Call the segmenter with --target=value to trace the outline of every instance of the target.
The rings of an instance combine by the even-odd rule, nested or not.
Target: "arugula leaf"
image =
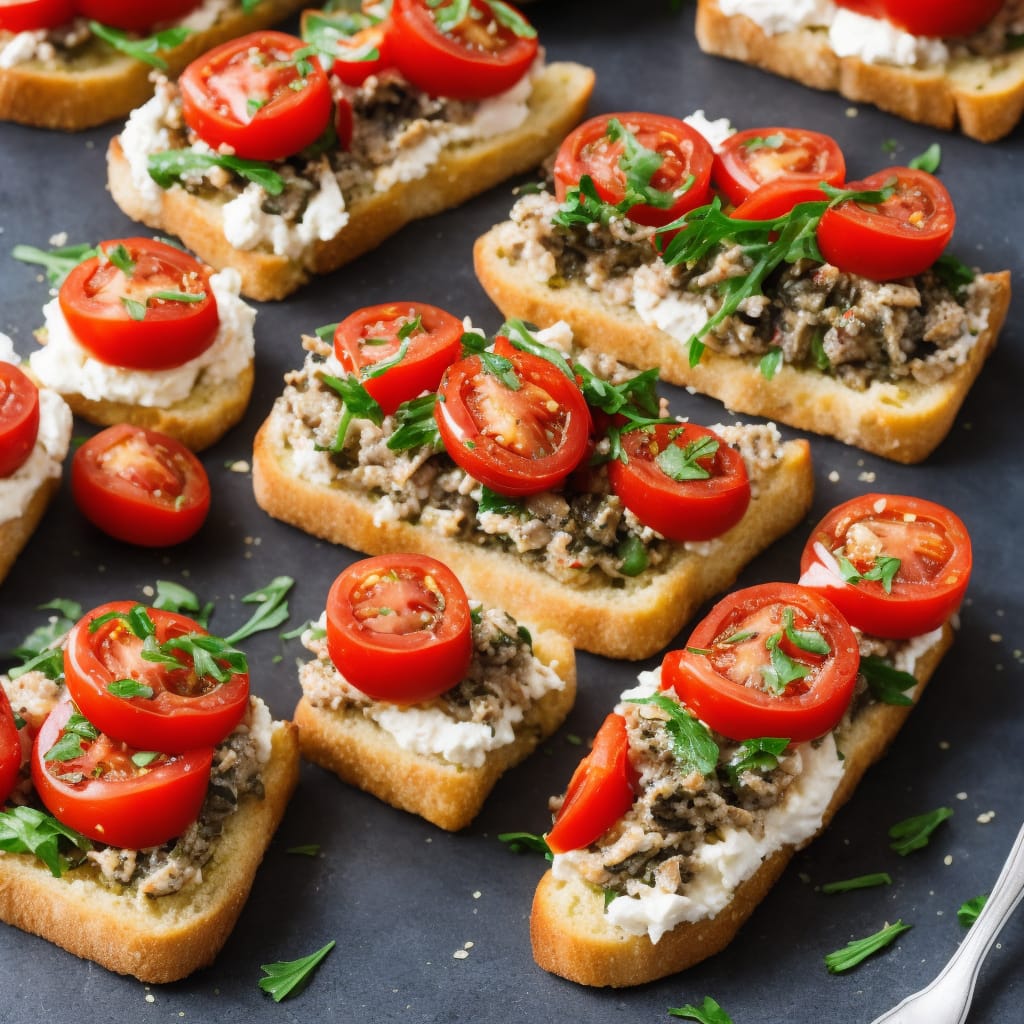
[[[937,143],[933,143],[922,153],[908,161],[907,166],[913,169],[920,169],[932,174],[936,173],[939,167],[941,160],[941,146]]]
[[[977,919],[989,898],[988,894],[982,894],[966,901],[957,909],[957,918],[961,925],[969,928]]]
[[[12,257],[22,262],[40,265],[44,268],[49,284],[54,287],[59,287],[72,269],[86,260],[98,255],[100,251],[98,247],[84,243],[45,250],[23,244],[16,245],[11,253]]]
[[[719,451],[719,442],[712,437],[704,436],[687,443],[684,448],[672,442],[655,457],[655,462],[666,475],[675,481],[702,480],[711,478],[710,472],[701,465],[699,460],[713,457]]]
[[[334,442],[327,450],[331,452],[342,451],[349,426],[353,418],[366,418],[379,427],[383,422],[384,414],[380,406],[354,375],[340,378],[321,372],[321,380],[342,399],[344,410],[339,422]]]
[[[261,989],[271,995],[275,1002],[279,1002],[288,997],[301,991],[309,982],[315,969],[335,946],[335,940],[331,940],[320,949],[309,955],[293,961],[272,963],[264,965],[260,968],[267,976],[260,979],[258,983]]]
[[[733,1024],[732,1018],[727,1014],[715,1000],[710,997],[705,997],[701,1006],[697,1007],[689,1004],[675,1008],[669,1008],[667,1012],[672,1016],[694,1020],[700,1024]]]
[[[856,966],[869,956],[891,944],[898,936],[912,927],[898,920],[896,922],[867,937],[849,942],[843,949],[827,954],[824,959],[829,973],[840,973]]]
[[[893,884],[891,877],[886,871],[877,873],[868,874],[840,881],[823,884],[820,892],[827,894],[837,894],[855,890]]]
[[[946,807],[939,807],[932,811],[905,819],[893,825],[888,831],[888,836],[895,841],[889,847],[902,857],[928,845],[931,835],[939,825],[953,815],[953,809]]]
[[[900,706],[909,706],[913,704],[913,700],[902,692],[917,685],[917,679],[910,673],[896,669],[890,662],[880,656],[871,655],[861,657],[859,670],[867,682],[872,696],[881,703]]]
[[[53,646],[65,635],[82,615],[82,608],[78,602],[57,598],[38,606],[37,610],[58,612],[51,619],[28,634],[10,654],[26,663],[42,655],[51,655]]]
[[[35,855],[47,866],[54,877],[60,877],[67,863],[60,853],[61,839],[84,851],[92,848],[92,843],[82,835],[57,821],[52,815],[28,806],[18,806],[5,811],[0,811],[0,850],[10,853],[29,853]]]
[[[338,46],[339,41],[348,40],[359,32],[379,22],[379,20],[359,11],[342,10],[328,14],[310,11],[302,20],[302,39],[333,60],[340,59],[346,61],[376,60],[380,53],[374,48],[363,47],[358,49],[348,46]]]
[[[855,585],[860,582],[869,581],[881,582],[886,593],[891,593],[892,583],[900,568],[902,561],[898,558],[880,555],[875,556],[872,568],[867,573],[862,573],[844,556],[837,552],[835,555],[840,575],[843,581]]]
[[[661,154],[642,145],[633,133],[628,130],[618,119],[613,117],[608,122],[605,134],[612,142],[622,142],[623,150],[618,162],[625,176],[625,198],[618,206],[629,203],[621,212],[626,212],[634,205],[644,204],[664,209],[670,207],[676,197],[673,193],[653,188],[651,181],[664,162],[664,158]]]
[[[506,515],[513,515],[521,513],[523,509],[522,503],[518,500],[498,493],[481,484],[481,496],[478,506],[478,513],[494,513]]]
[[[506,845],[510,852],[519,854],[529,852],[543,854],[548,861],[553,860],[553,855],[544,836],[527,832],[508,832],[498,834],[497,839]]]
[[[395,429],[387,443],[388,450],[400,452],[424,446],[440,450],[444,448],[434,415],[434,408],[437,398],[436,394],[428,393],[401,404],[395,412]]]
[[[59,739],[43,756],[44,761],[66,762],[80,756],[84,753],[82,745],[83,741],[92,742],[98,738],[99,732],[95,726],[83,715],[75,709],[66,721]]]
[[[191,658],[195,673],[201,678],[209,678],[224,684],[234,675],[248,671],[247,655],[233,647],[225,639],[207,634],[193,633],[171,638],[159,645],[157,656],[151,656],[144,642],[142,655],[143,659],[166,664],[165,658],[173,658],[172,651],[180,651]],[[179,661],[178,667],[188,667]]]
[[[289,608],[286,596],[294,584],[294,579],[287,576],[278,576],[262,588],[242,597],[242,603],[259,603],[258,607],[246,623],[225,639],[225,643],[235,644],[257,632],[275,628],[285,622],[289,615]]]
[[[204,171],[214,166],[233,171],[243,178],[259,185],[271,196],[280,195],[284,189],[284,179],[267,163],[216,153],[199,152],[187,149],[163,151],[149,155],[147,165],[150,176],[163,188],[168,189],[189,172]]]
[[[778,371],[783,362],[783,353],[781,348],[777,346],[772,346],[769,350],[761,359],[759,363],[759,371],[762,377],[766,380],[771,381]]]
[[[169,28],[140,39],[134,38],[127,32],[89,20],[88,25],[91,32],[117,50],[128,56],[162,70],[168,70],[168,63],[158,55],[159,51],[170,50],[180,45],[191,34],[191,30],[180,26]]]
[[[121,301],[127,311],[129,316],[133,321],[140,322],[145,319],[147,304],[133,298],[126,296],[122,296]]]
[[[156,595],[152,603],[152,607],[161,610],[187,613],[206,629],[214,607],[212,601],[201,605],[199,598],[193,591],[174,581],[156,580]]]
[[[154,696],[154,690],[148,685],[131,678],[125,678],[112,681],[106,685],[107,691],[116,697],[127,698],[141,697],[149,699]]]
[[[115,267],[119,270],[127,277],[132,277],[135,269],[135,261],[132,260],[128,251],[122,242],[106,251],[101,250],[101,254]]]
[[[669,718],[664,724],[671,741],[673,754],[682,772],[695,770],[706,776],[712,774],[717,766],[719,749],[706,726],[679,703],[666,695],[660,693],[644,698],[631,698],[630,703],[655,705],[668,714]]]
[[[948,253],[943,253],[933,265],[932,270],[952,293],[957,297],[961,296],[965,289],[974,281],[975,273],[971,268],[954,256]]]
[[[583,225],[597,223],[606,226],[612,218],[623,215],[617,205],[607,204],[598,193],[591,177],[583,174],[577,185],[568,187],[564,200],[552,218],[552,223],[557,226],[570,228],[575,225]]]
[[[741,788],[739,777],[746,771],[764,772],[773,770],[778,767],[778,758],[785,750],[791,741],[787,738],[765,737],[745,740],[739,747],[725,767],[733,789]]]
[[[831,648],[821,633],[815,630],[798,630],[794,628],[794,609],[786,607],[783,612],[784,633],[789,642],[799,649],[812,654],[824,656],[831,653]]]
[[[427,6],[432,9],[432,16],[436,26],[441,33],[449,33],[471,14],[471,5],[470,0],[452,0],[448,3],[443,5],[443,0],[427,0]]]

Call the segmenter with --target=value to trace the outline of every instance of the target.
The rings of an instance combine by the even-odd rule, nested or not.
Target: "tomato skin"
[[[485,369],[479,355],[467,356],[449,366],[442,377],[434,414],[443,441],[450,457],[473,478],[500,494],[516,497],[537,493],[558,485],[580,464],[587,449],[591,422],[588,407],[578,386],[545,359],[516,349],[505,339],[499,338],[493,352],[509,360],[521,387],[513,391]]]
[[[494,21],[486,5],[477,0],[470,0],[469,28],[460,23],[450,32],[442,32],[435,23],[433,9],[425,0],[393,0],[387,34],[387,45],[391,60],[408,81],[430,95],[462,100],[478,100],[505,92],[518,82],[528,71],[538,52],[537,36],[521,37]],[[521,12],[511,8],[525,21]]]
[[[40,419],[39,393],[36,385],[18,366],[0,360],[0,479],[11,476],[26,462],[33,450],[37,439]]]
[[[559,148],[554,165],[556,197],[563,202],[569,188],[577,185],[583,175],[589,175],[599,196],[604,202],[615,205],[624,200],[626,176],[619,165],[624,143],[607,139],[607,127],[610,120],[615,118],[630,131],[642,145],[663,155],[663,164],[651,179],[652,186],[666,193],[680,188],[692,173],[694,183],[666,209],[640,203],[629,209],[626,216],[636,223],[659,227],[668,224],[692,209],[705,204],[709,199],[713,151],[705,137],[681,119],[654,114],[631,112],[596,116],[582,123],[568,135]]]
[[[355,311],[338,324],[334,336],[334,354],[345,370],[359,377],[365,389],[381,406],[385,414],[392,414],[402,402],[412,399],[423,392],[436,390],[447,367],[460,356],[463,326],[460,320],[438,307],[418,302],[395,302],[366,307]],[[380,376],[367,376],[363,371],[371,371],[374,365],[395,355],[400,350],[399,329],[417,319],[421,320],[423,330],[409,334],[409,346],[403,359]],[[388,344],[367,344],[368,340],[386,340]]]
[[[769,220],[787,215],[798,203],[827,201],[829,197],[819,186],[811,182],[782,178],[765,183],[754,190],[733,210],[730,216],[740,220]]]
[[[105,25],[131,31],[144,31],[159,23],[174,21],[181,18],[199,5],[200,0],[148,0],[143,5],[134,0],[72,0],[79,15],[95,20]]]
[[[178,753],[201,747],[216,746],[236,727],[249,705],[249,673],[234,674],[223,684],[208,679],[197,681],[194,672],[143,661],[140,654],[142,643],[121,620],[111,620],[91,631],[93,621],[109,612],[129,613],[138,602],[114,600],[87,613],[70,631],[65,650],[65,672],[68,691],[81,712],[101,731],[139,749]],[[207,631],[188,616],[149,607],[146,611],[156,627],[156,638],[159,642],[193,633],[208,635]],[[112,681],[131,677],[153,688],[154,697],[117,697],[106,689]],[[188,656],[180,653],[178,657],[187,663]],[[203,691],[192,695],[197,686]]]
[[[883,18],[912,35],[947,38],[968,35],[976,31],[989,22],[1004,4],[1005,0],[973,0],[969,4],[959,0],[837,0],[838,5],[866,15]]]
[[[629,759],[628,736],[625,718],[612,712],[606,718],[594,739],[591,751],[577,767],[569,783],[564,800],[546,840],[552,852],[558,854],[586,847],[597,839],[628,811],[634,802],[636,776]]]
[[[835,507],[812,531],[801,557],[801,585],[815,589],[834,603],[853,626],[877,637],[900,639],[924,635],[945,623],[961,604],[969,582],[972,565],[972,547],[965,524],[949,509],[924,499],[898,495],[866,494]],[[900,557],[901,565],[887,594],[881,581],[863,580],[856,583],[843,582],[835,560],[835,550],[845,548],[853,533],[866,528],[881,539],[881,555]],[[863,559],[846,555],[861,574],[872,567]]]
[[[817,230],[818,244],[825,259],[842,270],[878,281],[884,281],[913,276],[929,268],[943,252],[952,237],[955,225],[955,212],[950,194],[936,177],[922,170],[894,166],[846,187],[859,190],[875,190],[894,183],[897,191],[890,199],[877,205],[861,206],[849,200],[829,209],[823,214]]]
[[[0,807],[4,804],[17,782],[21,764],[21,743],[10,702],[4,689],[0,685]]]
[[[159,845],[183,833],[199,814],[207,790],[214,751],[212,747],[176,754],[142,770],[134,767],[130,760],[133,749],[103,734],[89,745],[84,757],[68,762],[48,762],[55,767],[50,771],[43,757],[55,745],[74,707],[66,696],[45,719],[33,744],[31,766],[33,784],[44,805],[60,822],[99,842],[126,849],[141,849]],[[83,769],[84,779],[74,784],[57,776]],[[99,764],[110,765],[105,777],[92,777],[92,770]]]
[[[859,667],[859,646],[850,625],[832,603],[812,590],[792,584],[770,583],[734,592],[719,602],[694,630],[685,648],[667,653],[662,664],[662,689],[673,689],[680,700],[711,728],[734,741],[767,736],[784,737],[795,743],[814,739],[836,727],[852,698]],[[790,684],[781,696],[775,696],[759,686],[745,685],[744,680],[768,663],[765,636],[781,629],[782,609],[793,608],[796,629],[815,629],[826,639],[831,652],[823,657],[804,654],[788,645],[784,651],[812,670],[806,678]],[[755,636],[729,645],[725,639],[752,629]],[[737,680],[726,674],[729,668],[744,679]],[[694,650],[711,651],[713,655],[699,654]]]
[[[179,80],[183,115],[188,127],[213,148],[229,146],[238,157],[263,161],[284,159],[319,139],[333,114],[329,81],[316,56],[306,58],[310,71],[303,79],[296,66],[294,54],[307,46],[300,38],[269,30],[249,34],[219,45],[188,65]],[[262,101],[262,105],[254,108],[251,101]],[[293,87],[293,83],[304,82],[301,87]]]
[[[607,465],[612,489],[643,523],[673,541],[701,541],[720,536],[742,519],[750,502],[751,492],[746,466],[741,455],[714,432],[705,427],[688,424],[657,424],[649,430],[638,429],[623,433],[621,440],[628,462],[614,460]],[[697,461],[711,476],[707,479],[677,481],[665,473],[655,461],[655,455],[672,445],[682,449],[704,437],[719,442],[717,453]]]
[[[401,553],[377,556],[352,563],[336,578],[327,597],[327,645],[333,663],[350,683],[375,700],[404,704],[431,700],[464,679],[473,654],[471,619],[468,599],[460,582],[445,564],[422,554]],[[400,631],[386,632],[368,623],[395,625]]]
[[[339,54],[332,65],[331,73],[343,82],[354,87],[361,86],[370,75],[376,75],[393,64],[389,50],[389,37],[384,24],[370,26],[360,31],[345,42],[339,40],[337,47]],[[346,59],[358,54],[376,48],[378,56],[372,59]]]
[[[210,506],[210,487],[206,472],[198,458],[178,441],[158,432],[127,424],[119,424],[99,432],[78,448],[71,462],[71,485],[73,498],[81,513],[100,529],[116,539],[147,547],[162,547],[181,543],[193,536],[205,522]]]
[[[72,20],[75,12],[72,0],[8,0],[0,3],[0,30],[15,33],[19,32],[53,28]]]
[[[104,241],[100,246],[105,255],[122,246],[135,265],[130,278],[105,258],[93,257],[74,267],[61,286],[58,296],[60,307],[76,340],[95,358],[105,364],[143,371],[156,371],[179,367],[207,350],[215,340],[219,325],[219,312],[207,269],[190,255],[173,246],[151,239],[136,237]],[[153,298],[153,293],[164,291],[206,296],[198,301],[168,301]],[[133,319],[124,301],[126,297],[145,304],[144,319]]]
[[[772,126],[749,129],[734,133],[722,143],[715,155],[712,176],[715,187],[725,195],[733,205],[738,206],[760,187],[772,181],[793,180],[816,185],[823,181],[839,186],[845,179],[845,158],[833,137],[806,129]],[[782,142],[778,146],[757,145],[758,141],[780,137]]]

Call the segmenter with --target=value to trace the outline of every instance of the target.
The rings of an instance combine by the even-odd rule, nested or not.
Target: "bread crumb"
[[[850,118],[854,118],[858,116],[859,110],[855,107],[847,107],[845,113],[846,117]]]
[[[953,857],[951,854],[947,854],[943,859],[943,863],[947,866],[952,865],[953,861]]]
[[[226,463],[226,468],[232,472],[244,474],[250,472],[251,468],[250,463],[244,459],[239,459]]]
[[[991,822],[995,816],[995,811],[989,810],[978,815],[976,819],[979,824],[987,824]]]
[[[482,895],[481,891],[478,890],[473,892],[472,897],[474,899],[480,899]]]
[[[155,996],[151,993],[147,993],[145,997],[145,1001],[149,1003],[155,1003]]]
[[[1003,638],[1002,634],[996,633],[992,633],[989,637],[990,641],[994,643],[998,643],[1002,642]]]
[[[836,483],[840,481],[840,475],[838,471],[833,469],[828,475],[829,482]]]
[[[858,481],[869,483],[874,483],[876,479],[876,473],[872,471],[863,471],[858,476]]]
[[[951,745],[948,741],[943,740],[938,743],[940,750],[949,750]]]
[[[961,791],[956,794],[956,798],[959,800],[966,800],[968,797],[968,793]]]
[[[55,247],[64,247],[67,243],[68,235],[66,231],[61,231],[50,236],[49,241],[50,246]]]
[[[463,960],[469,958],[469,953],[465,949],[461,949],[454,952],[453,957],[456,959]]]
[[[468,950],[473,948],[475,944],[473,941],[468,941],[464,944],[464,948]]]
[[[153,596],[155,592],[154,588],[148,584],[142,587],[142,592],[145,596],[149,597]]]

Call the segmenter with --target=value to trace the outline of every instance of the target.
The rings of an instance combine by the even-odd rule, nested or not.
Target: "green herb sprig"
[[[17,806],[5,811],[0,811],[0,850],[10,853],[29,853],[37,857],[47,866],[54,877],[60,877],[68,865],[61,848],[69,845],[82,851],[91,850],[92,844],[86,837],[62,824],[50,814],[28,806]]]
[[[277,576],[263,587],[242,597],[242,603],[259,604],[250,619],[225,639],[225,643],[234,645],[258,632],[273,629],[287,621],[289,614],[287,595],[295,583],[294,579],[288,576]]]
[[[16,245],[12,251],[12,257],[22,262],[43,266],[49,284],[53,287],[59,287],[70,272],[81,263],[99,254],[99,248],[85,243],[60,247],[47,250],[24,244]]]
[[[309,983],[316,968],[336,945],[335,940],[331,940],[317,951],[307,956],[291,961],[261,965],[261,970],[267,975],[259,980],[259,987],[273,998],[276,1003],[288,997],[297,994]]]
[[[707,727],[678,702],[664,694],[660,693],[643,698],[630,698],[629,703],[655,705],[669,716],[664,725],[671,741],[673,755],[682,772],[696,771],[707,777],[714,772],[717,765],[719,750]]]
[[[192,31],[183,27],[172,27],[143,38],[136,38],[124,31],[90,20],[88,24],[90,30],[94,35],[125,55],[161,70],[168,70],[168,64],[158,53],[180,46]]]
[[[518,831],[520,832],[507,832],[498,834],[497,838],[513,853],[537,853],[542,855],[549,861],[553,859],[553,854],[544,836],[528,832]]]
[[[827,894],[838,894],[856,890],[892,884],[892,877],[886,872],[879,872],[855,877],[849,879],[826,883],[821,886],[821,892]]]
[[[702,1024],[733,1024],[732,1019],[712,997],[705,997],[700,1007],[689,1004],[675,1008],[669,1008],[667,1012],[672,1016],[692,1020]]]
[[[898,936],[913,927],[899,920],[883,928],[874,934],[849,942],[843,949],[824,955],[825,962],[829,973],[840,973],[851,969],[873,954],[890,945]]]
[[[931,811],[905,819],[893,825],[888,831],[888,835],[892,842],[889,847],[901,856],[903,856],[927,846],[933,833],[941,823],[953,816],[953,809],[946,807],[940,807]]]
[[[284,192],[284,180],[268,163],[210,152],[199,152],[189,149],[173,149],[150,154],[147,163],[148,172],[155,182],[165,189],[170,188],[188,174],[207,170],[215,166],[232,171],[244,179],[260,185],[269,195],[276,196]]]
[[[899,706],[910,706],[914,701],[903,692],[916,686],[918,681],[911,673],[896,669],[888,660],[876,655],[869,655],[860,657],[859,673],[866,679],[872,697],[881,703]]]
[[[969,928],[977,919],[989,898],[988,894],[982,894],[966,901],[957,909],[957,917],[960,924]]]

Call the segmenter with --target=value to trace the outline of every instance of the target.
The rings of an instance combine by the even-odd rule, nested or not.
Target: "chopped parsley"
[[[317,951],[307,956],[291,961],[261,965],[261,970],[267,975],[259,980],[259,987],[273,998],[276,1003],[288,997],[299,993],[309,982],[315,969],[335,946],[335,941],[331,940]]]
[[[977,919],[989,898],[988,894],[982,894],[966,901],[958,908],[957,913],[958,922],[965,927],[971,927]]]
[[[178,47],[191,34],[191,30],[180,26],[169,28],[143,38],[137,38],[127,32],[89,20],[88,25],[91,32],[115,49],[136,60],[143,62],[161,70],[167,70],[168,64],[158,53]]]
[[[861,657],[859,671],[867,682],[872,697],[879,702],[893,705],[908,706],[913,704],[913,700],[903,692],[916,686],[918,681],[912,674],[895,668],[890,662],[880,656],[870,655]]]
[[[10,853],[29,853],[35,855],[47,866],[54,877],[60,877],[68,864],[61,850],[69,846],[85,851],[92,848],[92,843],[82,835],[62,824],[50,814],[28,806],[18,806],[0,812],[0,850]]]
[[[861,889],[893,884],[891,876],[885,872],[880,872],[854,877],[849,879],[827,883],[821,886],[821,892],[827,894],[838,894]]]
[[[908,818],[893,825],[888,831],[888,835],[892,842],[889,847],[902,857],[929,844],[931,835],[939,825],[954,815],[952,809],[947,807],[939,807],[932,811]]]
[[[628,703],[655,705],[669,716],[664,725],[670,739],[674,757],[682,772],[698,771],[705,776],[712,775],[717,765],[719,749],[707,727],[678,702],[661,692],[645,698],[631,698]]]
[[[692,1020],[702,1024],[733,1024],[732,1019],[712,997],[705,997],[700,1007],[688,1004],[677,1008],[669,1008],[667,1012],[672,1016]]]
[[[825,955],[825,962],[829,973],[841,973],[858,965],[868,957],[891,944],[898,936],[912,927],[898,920],[896,922],[883,928],[877,932],[861,939],[851,941],[842,949]]]
[[[498,834],[497,839],[507,846],[510,852],[519,854],[528,852],[542,854],[548,861],[552,860],[553,855],[544,836],[527,832],[507,832]]]

